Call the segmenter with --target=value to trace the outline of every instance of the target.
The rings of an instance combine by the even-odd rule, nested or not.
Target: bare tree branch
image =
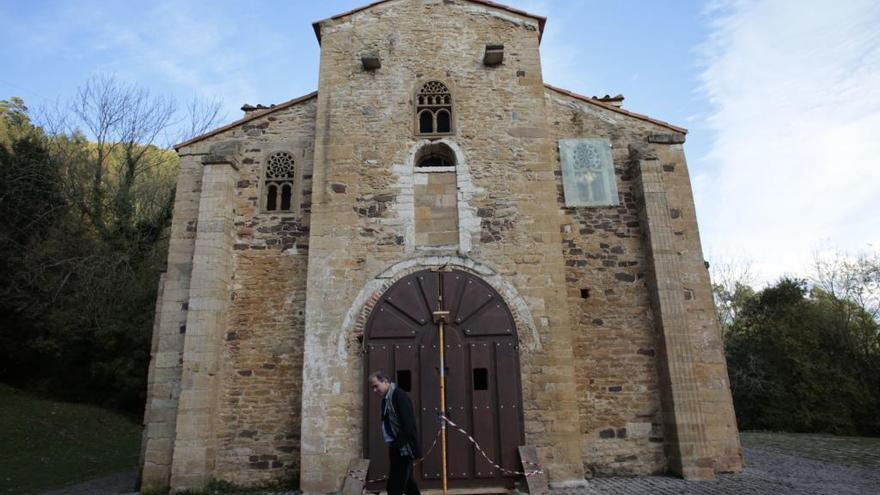
[[[746,298],[754,293],[753,287],[755,283],[755,277],[752,271],[752,261],[744,259],[722,259],[713,261],[710,266],[710,274],[716,311],[722,327],[722,332],[726,332],[735,321]]]
[[[836,251],[829,255],[822,255],[814,252],[813,272],[810,278],[813,285],[839,300],[851,302],[862,309],[876,321],[880,321],[880,252],[869,248],[853,255],[840,251]]]
[[[183,133],[179,135],[177,142],[183,142],[203,134],[216,127],[227,116],[222,112],[222,102],[218,99],[205,99],[193,97],[187,105],[185,111],[184,119],[189,124]]]

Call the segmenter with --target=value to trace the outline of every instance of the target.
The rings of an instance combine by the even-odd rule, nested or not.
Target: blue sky
[[[548,17],[541,50],[545,82],[587,95],[625,94],[624,107],[690,129],[686,148],[707,259],[749,261],[759,282],[772,280],[784,273],[806,273],[814,253],[837,249],[853,251],[880,244],[880,27],[880,1],[777,0],[645,1],[510,0],[502,3]],[[118,2],[89,0],[32,2],[0,0],[0,99],[20,95],[31,107],[68,96],[91,75],[108,73],[186,102],[194,95],[222,98],[229,121],[239,117],[242,103],[276,103],[313,91],[317,86],[319,48],[310,23],[362,5],[371,0],[338,0],[317,2],[264,0]]]

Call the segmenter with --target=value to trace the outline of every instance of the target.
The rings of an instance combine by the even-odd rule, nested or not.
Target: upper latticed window
[[[294,184],[295,162],[292,154],[287,152],[278,152],[269,156],[266,164],[264,184],[264,209],[268,212],[291,212],[293,208],[293,190]]]
[[[446,85],[438,81],[429,81],[422,86],[417,94],[416,119],[417,133],[421,135],[442,134],[452,134],[452,95]]]

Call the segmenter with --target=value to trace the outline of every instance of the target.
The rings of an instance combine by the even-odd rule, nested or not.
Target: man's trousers
[[[412,459],[400,456],[398,450],[389,445],[389,452],[390,468],[386,488],[388,495],[420,495],[419,489],[414,479]]]

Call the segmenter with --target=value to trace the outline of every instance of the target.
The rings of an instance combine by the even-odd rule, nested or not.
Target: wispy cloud
[[[135,82],[158,93],[174,93],[183,101],[195,95],[222,99],[229,115],[237,118],[241,103],[275,103],[278,96],[266,97],[264,71],[270,68],[275,60],[283,60],[293,52],[290,38],[277,30],[252,31],[242,27],[265,24],[265,19],[250,19],[256,16],[253,5],[240,4],[213,9],[213,3],[205,1],[182,3],[162,0],[133,7],[129,4],[84,0],[78,4],[42,10],[32,24],[18,23],[14,25],[21,44],[46,60],[70,60],[85,73],[79,76],[83,81],[91,73],[113,74],[126,81]],[[284,99],[298,96],[294,89],[279,98]]]
[[[239,30],[229,17],[211,15],[206,6],[176,5],[165,3],[154,3],[142,14],[143,18],[129,24],[109,22],[104,23],[97,39],[104,43],[112,43],[129,60],[115,70],[131,77],[161,78],[172,84],[190,88],[192,92],[219,97],[233,106],[241,105],[241,98],[254,98],[257,93],[255,81],[246,73],[242,73],[238,70],[247,66],[247,50],[236,50],[237,43],[233,35]]]
[[[758,276],[767,282],[784,273],[803,273],[815,249],[828,242],[843,249],[857,249],[880,239],[880,62],[880,5],[874,0],[849,0],[844,2],[812,1],[736,1],[715,3],[709,13],[714,29],[705,48],[706,68],[702,75],[703,89],[712,107],[709,123],[713,133],[712,147],[695,177],[695,193],[705,247],[710,256],[753,259]]]

